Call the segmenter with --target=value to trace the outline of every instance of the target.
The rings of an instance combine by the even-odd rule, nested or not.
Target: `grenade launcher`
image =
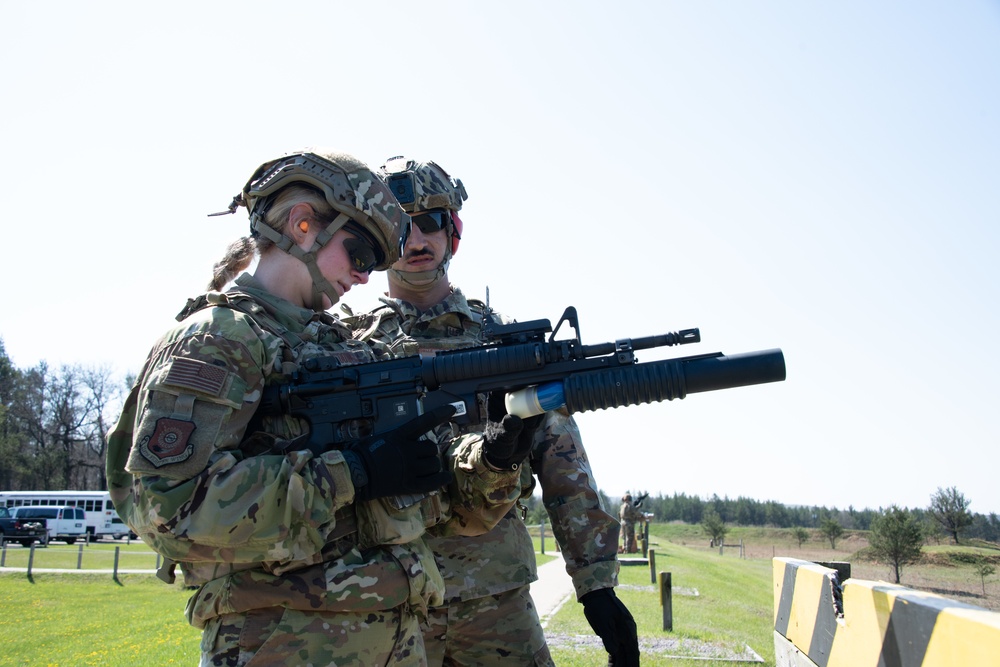
[[[592,345],[581,343],[576,309],[569,306],[553,331],[549,319],[499,325],[488,313],[484,319],[483,347],[440,352],[433,356],[411,356],[357,365],[342,365],[334,356],[308,359],[287,383],[266,387],[259,410],[263,414],[291,414],[310,423],[309,448],[320,452],[342,443],[395,429],[423,412],[447,403],[456,406],[455,423],[473,425],[487,421],[480,395],[495,391],[507,392],[507,411],[523,417],[562,407],[572,413],[684,398],[689,394],[780,381],[787,375],[780,348],[726,356],[716,353],[639,363],[633,353],[638,350],[700,342],[698,329]],[[556,333],[565,322],[574,330],[574,338],[555,340]]]

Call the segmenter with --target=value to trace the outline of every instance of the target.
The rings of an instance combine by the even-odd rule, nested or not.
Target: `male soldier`
[[[635,506],[631,494],[627,491],[623,497],[619,512],[619,518],[621,523],[623,535],[624,549],[625,553],[635,553],[638,551],[636,542],[635,531],[635,523],[645,521],[645,515]]]
[[[428,540],[446,582],[445,606],[431,609],[423,628],[429,665],[553,665],[528,585],[537,578],[533,543],[523,522],[512,509],[493,531],[479,537],[451,537]],[[463,226],[458,214],[467,195],[464,186],[433,162],[417,162],[400,157],[388,160],[380,173],[414,222],[401,258],[388,270],[389,298],[382,298],[384,306],[354,320],[357,338],[376,338],[403,352],[429,354],[442,350],[480,346],[485,305],[468,299],[448,281],[448,265],[459,246]],[[627,608],[616,598],[618,523],[604,508],[575,421],[565,412],[549,412],[537,432],[530,458],[530,470],[523,466],[525,495],[530,495],[535,473],[541,486],[544,503],[586,617],[616,665],[639,665],[636,625]]]

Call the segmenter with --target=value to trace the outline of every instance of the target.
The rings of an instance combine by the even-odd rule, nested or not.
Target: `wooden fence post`
[[[663,609],[663,630],[668,631],[673,631],[672,614],[672,593],[671,572],[659,572],[661,604]]]
[[[649,557],[649,564],[651,579],[651,584],[656,584],[657,579],[656,575],[655,556],[655,550],[650,549],[648,559]]]
[[[84,548],[83,544],[81,544],[78,549],[77,569],[80,570],[82,569],[82,560],[83,556]]]
[[[540,525],[541,552],[541,554],[545,555],[545,533],[544,528],[545,524],[544,521]]]

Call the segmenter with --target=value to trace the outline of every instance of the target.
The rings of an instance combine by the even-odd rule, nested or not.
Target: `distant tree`
[[[6,413],[7,426],[17,439],[17,479],[12,482],[12,489],[51,489],[68,488],[60,484],[59,476],[64,467],[59,450],[50,431],[47,427],[49,422],[46,397],[50,392],[49,388],[53,375],[44,361],[33,368],[19,372],[12,396]]]
[[[536,525],[544,523],[548,524],[550,521],[544,505],[541,501],[539,497],[533,495],[528,498],[523,498],[519,501],[526,509],[526,514],[524,520],[525,525]]]
[[[2,338],[0,338],[0,487],[7,489],[14,488],[13,484],[21,464],[20,443],[15,426],[9,415],[9,410],[15,396],[19,374],[6,352]]]
[[[757,516],[759,511],[759,503],[752,499],[741,496],[737,498],[735,505],[735,520],[738,525],[747,526],[758,524]]]
[[[987,516],[976,513],[973,516],[973,523],[967,534],[980,539],[992,542],[1000,542],[1000,517],[996,513],[992,513]]]
[[[798,546],[801,548],[804,542],[808,540],[810,536],[808,531],[802,527],[797,527],[793,529],[792,533],[798,543]]]
[[[713,494],[712,498],[706,502],[706,513],[710,510],[714,511],[720,518],[722,522],[732,520],[728,513],[729,504],[731,504],[727,497],[723,499],[718,497],[718,495]]]
[[[923,537],[920,522],[909,512],[894,505],[872,522],[869,541],[871,550],[876,557],[887,562],[892,566],[895,578],[895,583],[899,584],[903,566],[916,562],[920,559]]]
[[[765,523],[778,527],[784,528],[791,526],[789,512],[785,506],[775,501],[767,501],[765,504]]]
[[[925,512],[921,520],[922,530],[925,540],[928,544],[932,542],[939,546],[945,535],[944,531],[941,525],[929,512]]]
[[[968,510],[970,502],[955,486],[945,489],[939,488],[931,497],[929,512],[947,533],[951,535],[955,544],[959,544],[959,533],[966,527],[972,525],[973,519]]]
[[[710,509],[704,512],[703,518],[701,524],[711,538],[713,546],[722,544],[728,529],[720,516],[714,510]]]
[[[836,540],[840,538],[844,532],[843,526],[834,519],[828,518],[820,522],[819,531],[824,537],[830,541],[831,549],[836,549]]]
[[[79,449],[75,452],[74,459],[75,469],[74,476],[81,488],[89,488],[95,481],[99,489],[107,488],[104,461],[106,457],[106,445],[107,437],[117,421],[122,395],[127,392],[127,387],[116,382],[110,368],[104,367],[89,367],[80,369],[81,388],[87,397],[81,429],[83,436]]]
[[[866,508],[863,510],[856,510],[853,506],[849,506],[848,513],[851,518],[852,525],[855,529],[862,530],[869,530],[871,523],[879,514],[871,509]]]
[[[983,595],[985,598],[986,594],[985,583],[985,578],[995,573],[996,569],[992,564],[988,563],[984,557],[980,556],[977,560],[974,566],[974,571],[981,579]]]

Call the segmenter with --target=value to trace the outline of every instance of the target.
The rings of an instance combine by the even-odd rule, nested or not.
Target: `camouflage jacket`
[[[354,503],[354,488],[341,452],[333,449],[319,456],[296,446],[295,438],[306,433],[307,424],[288,415],[262,416],[255,414],[265,385],[286,380],[304,358],[333,354],[343,364],[365,363],[391,354],[385,346],[353,340],[349,329],[333,317],[298,307],[263,290],[250,275],[243,274],[234,289],[193,299],[177,318],[183,321],[153,346],[108,443],[107,472],[112,499],[123,520],[158,553],[180,564],[187,585],[200,587],[188,605],[188,619],[199,628],[212,616],[269,606],[358,611],[390,609],[406,602],[417,608],[441,604],[444,584],[422,537],[428,527],[443,534],[468,532],[468,522],[454,519],[453,506],[460,505],[488,530],[513,506],[520,494],[517,472],[495,473],[482,462],[481,442],[472,436],[450,440],[447,461],[456,477],[452,487],[404,510],[396,510],[383,499]]]
[[[604,507],[575,421],[564,412],[550,412],[537,434],[530,460],[530,472],[536,476],[542,491],[542,499],[578,597],[592,590],[616,586],[618,573],[617,548],[620,524]],[[477,598],[517,588],[537,580],[533,543],[522,520],[512,510],[492,531],[475,537],[438,537],[427,538],[446,583],[446,603]],[[438,350],[474,347],[482,344],[481,331],[484,303],[469,300],[454,286],[452,292],[444,301],[423,312],[400,300],[383,298],[384,305],[365,315],[349,318],[344,322],[355,328],[355,337],[381,342],[405,353],[433,353]],[[531,495],[533,479],[523,479],[524,496]]]
[[[627,501],[623,501],[619,511],[619,517],[622,524],[632,524],[643,521],[645,517],[641,510],[634,506],[632,502]]]

